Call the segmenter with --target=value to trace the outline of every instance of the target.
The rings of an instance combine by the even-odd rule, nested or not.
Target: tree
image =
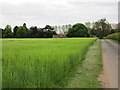
[[[88,29],[88,32],[91,36],[91,23],[90,22],[86,22],[85,25]],[[93,30],[92,29],[92,31],[93,31]]]
[[[3,38],[4,37],[5,38],[9,38],[13,37],[13,34],[11,29],[12,29],[10,25],[7,25],[4,30]]]
[[[118,31],[115,29],[111,29],[110,35],[111,34],[116,33]]]
[[[38,31],[36,35],[37,37],[42,38],[44,37],[44,33],[43,28],[38,28]]]
[[[112,30],[110,23],[109,25],[108,21],[105,20],[107,19],[102,18],[104,19],[101,19],[94,23],[93,28],[93,29],[98,37],[101,39],[106,36],[110,34],[111,28]]]
[[[117,26],[117,32],[120,32],[120,21]]]
[[[37,26],[31,26],[29,32],[28,37],[36,37],[38,32]]]
[[[22,26],[19,26],[17,32],[16,33],[16,37],[21,38],[25,38],[27,33],[26,30],[26,28]]]
[[[69,37],[84,37],[89,36],[88,30],[86,26],[80,23],[76,23],[78,24],[73,25],[73,27],[69,29],[68,34]]]
[[[28,37],[29,28],[28,30],[26,23],[23,23],[23,27],[27,28],[26,29],[26,34],[27,32],[26,37]]]
[[[15,26],[13,29],[13,36],[16,37],[16,34],[18,30],[18,26]]]
[[[72,28],[72,25],[70,24],[67,25],[69,26],[67,27]]]
[[[62,25],[62,31],[64,34],[66,30],[65,25]]]
[[[69,29],[72,28],[72,25],[70,24],[66,25],[62,25],[62,33],[64,33],[68,32]]]
[[[2,38],[4,33],[4,29],[0,28],[0,38]]]
[[[55,29],[49,25],[47,25],[42,29],[48,30],[46,31],[50,30],[50,31]]]
[[[58,32],[58,27],[56,26],[54,26],[54,31],[57,32]]]
[[[23,26],[24,27],[27,29],[26,23],[24,23]]]
[[[43,28],[44,30],[44,37],[47,38],[52,38],[53,34],[57,34],[56,33],[54,30],[54,28],[49,25],[47,25]]]
[[[62,33],[61,26],[58,26],[58,29],[59,33]]]

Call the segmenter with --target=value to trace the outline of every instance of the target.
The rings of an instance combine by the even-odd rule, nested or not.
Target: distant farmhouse
[[[67,36],[66,32],[65,34],[61,34],[53,35],[53,38],[63,38],[67,37],[66,34]]]
[[[90,35],[90,37],[98,37],[95,35]]]

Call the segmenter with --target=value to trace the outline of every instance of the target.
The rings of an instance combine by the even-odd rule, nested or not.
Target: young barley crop
[[[3,79],[2,84],[3,82],[3,88],[50,88],[57,87],[55,88],[63,87],[66,85],[68,80],[70,76],[74,71],[76,66],[81,63],[81,62],[84,58],[85,53],[89,46],[97,39],[93,38],[60,38],[57,39],[3,39],[3,49],[2,47],[3,53],[2,59],[3,71]]]

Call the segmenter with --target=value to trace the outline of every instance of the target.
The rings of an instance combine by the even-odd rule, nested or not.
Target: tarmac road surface
[[[102,44],[102,49],[103,63],[103,73],[102,77],[103,85],[104,88],[118,88],[118,85],[120,89],[120,84],[118,84],[118,65],[120,68],[120,60],[118,60],[120,56],[118,53],[119,50],[120,52],[120,45],[119,45],[116,43],[110,40],[101,40]],[[120,72],[119,70],[119,74],[120,76]]]

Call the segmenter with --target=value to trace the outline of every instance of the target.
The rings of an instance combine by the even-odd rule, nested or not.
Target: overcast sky
[[[43,27],[47,24],[48,25],[59,25],[70,24],[81,23],[97,21],[98,19],[105,18],[110,22],[118,22],[118,1],[120,0],[0,0],[0,27],[3,28],[8,24],[12,26],[12,27],[16,25],[20,26],[21,25],[25,22],[26,23],[28,27],[33,26]]]

